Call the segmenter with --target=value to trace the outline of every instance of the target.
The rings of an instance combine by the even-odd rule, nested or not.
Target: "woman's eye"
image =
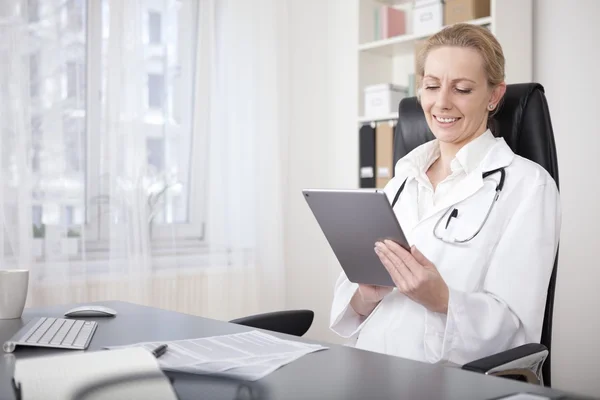
[[[457,91],[462,94],[467,94],[471,93],[472,89],[464,89],[456,88]]]
[[[428,90],[434,90],[438,88],[439,88],[439,86],[435,86],[431,85],[430,86],[426,86],[425,89]]]

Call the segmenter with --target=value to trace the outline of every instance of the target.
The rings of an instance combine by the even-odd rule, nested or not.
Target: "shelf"
[[[398,118],[398,112],[397,112],[386,115],[383,115],[379,117],[366,117],[362,116],[358,118],[358,122],[360,123],[377,122],[384,121],[397,120]]]
[[[414,5],[413,2],[415,0],[374,0],[377,2],[383,5],[392,6],[399,9],[412,9]]]
[[[410,5],[412,6],[414,0],[376,0],[377,2],[388,5],[392,6],[405,5]]]
[[[436,32],[432,32],[427,34],[409,34],[363,44],[359,45],[359,52],[363,52],[381,56],[392,57],[399,54],[404,54],[413,52],[416,41],[427,38]],[[486,17],[473,20],[467,22],[476,25],[489,25],[492,21],[492,17]]]

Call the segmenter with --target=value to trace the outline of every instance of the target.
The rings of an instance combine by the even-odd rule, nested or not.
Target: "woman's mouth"
[[[433,115],[434,118],[439,125],[444,127],[448,127],[456,123],[456,122],[462,118],[458,117],[443,117],[441,116]]]

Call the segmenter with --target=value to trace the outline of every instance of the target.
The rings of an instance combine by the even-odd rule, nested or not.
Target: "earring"
[[[488,110],[491,111],[494,109],[494,105],[493,104],[489,104],[488,106]]]

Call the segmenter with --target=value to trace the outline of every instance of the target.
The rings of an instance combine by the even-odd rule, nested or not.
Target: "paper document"
[[[250,331],[242,333],[186,340],[157,342],[144,342],[131,345],[106,347],[108,349],[117,349],[127,347],[142,347],[151,351],[165,342],[168,346],[167,352],[158,359],[160,367],[164,370],[200,374],[217,374],[252,381],[262,378],[277,369],[307,354],[328,348],[323,346],[280,339],[274,336],[258,331]]]
[[[178,399],[168,379],[161,370],[154,356],[148,351],[136,348],[113,351],[102,351],[53,355],[20,359],[15,361],[14,381],[20,388],[23,400],[38,400],[93,399],[163,400]]]

